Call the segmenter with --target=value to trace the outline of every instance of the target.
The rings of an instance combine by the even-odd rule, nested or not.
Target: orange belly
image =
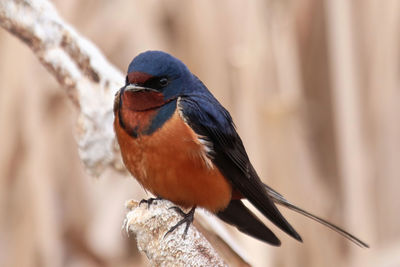
[[[173,116],[159,129],[151,135],[140,135],[136,138],[130,136],[120,127],[117,114],[115,118],[114,126],[120,147],[125,165],[135,178],[148,190],[157,196],[164,198],[184,207],[201,206],[213,212],[216,212],[225,208],[231,199],[232,188],[229,182],[225,179],[216,166],[206,157],[204,145],[200,143],[197,136],[194,132],[180,117],[179,113],[175,112]]]

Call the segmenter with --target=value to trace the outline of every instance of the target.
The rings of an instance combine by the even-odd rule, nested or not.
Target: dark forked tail
[[[270,229],[261,222],[242,202],[241,200],[231,200],[231,201],[226,209],[217,213],[218,217],[227,223],[237,227],[238,230],[255,238],[275,246],[280,246],[281,242]]]
[[[369,248],[369,245],[353,235],[339,227],[327,221],[308,212],[294,205],[288,201],[281,195],[268,186],[266,185],[265,184],[266,191],[267,189],[268,194],[274,202],[280,205],[284,206],[305,216],[313,220],[318,222],[323,225],[327,227],[341,235],[350,241],[361,247],[365,248]]]

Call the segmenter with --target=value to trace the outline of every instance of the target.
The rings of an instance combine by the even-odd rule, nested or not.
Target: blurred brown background
[[[400,266],[400,89],[399,85],[400,1],[356,0],[298,0],[150,1],[101,1],[55,0],[55,4],[61,16],[100,48],[111,62],[124,71],[132,58],[144,50],[157,49],[169,52],[183,60],[203,81],[232,114],[252,160],[263,180],[298,205],[344,227],[370,244],[371,249],[360,249],[326,228],[301,216],[281,209],[305,240],[302,245],[278,231],[278,236],[284,241],[281,248],[273,248],[232,230],[250,260],[255,266]],[[147,266],[147,261],[135,248],[135,240],[128,240],[120,230],[125,211],[123,205],[125,199],[145,197],[143,191],[135,181],[109,171],[97,179],[88,175],[79,159],[74,135],[77,113],[64,92],[23,43],[1,29],[0,38],[0,266]]]

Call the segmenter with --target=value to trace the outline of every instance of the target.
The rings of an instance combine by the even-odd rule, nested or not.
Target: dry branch
[[[192,225],[191,225],[185,238],[181,237],[186,226],[184,224],[171,233],[165,236],[165,233],[181,219],[176,213],[172,212],[168,209],[174,205],[170,202],[165,200],[160,200],[154,201],[149,207],[146,203],[139,205],[137,201],[132,200],[127,202],[126,206],[130,211],[127,213],[125,227],[126,231],[136,234],[137,242],[139,249],[145,253],[152,266],[227,266],[225,264],[202,234]]]
[[[112,109],[114,92],[119,89],[124,80],[122,73],[107,61],[96,46],[80,35],[70,26],[62,20],[53,6],[47,0],[10,0],[8,1],[0,1],[0,25],[28,45],[33,51],[40,61],[60,83],[72,101],[80,110],[80,116],[78,122],[78,140],[80,155],[88,170],[95,174],[100,174],[103,169],[110,165],[120,170],[120,157],[115,148],[112,124],[113,116]]]

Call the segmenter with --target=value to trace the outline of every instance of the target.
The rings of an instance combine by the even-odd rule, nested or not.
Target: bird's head
[[[147,51],[136,56],[129,65],[125,86],[122,88],[120,93],[123,104],[126,108],[137,111],[148,110],[160,107],[166,103],[177,98],[181,94],[185,88],[185,84],[193,77],[187,67],[178,59],[164,52],[158,51]]]

